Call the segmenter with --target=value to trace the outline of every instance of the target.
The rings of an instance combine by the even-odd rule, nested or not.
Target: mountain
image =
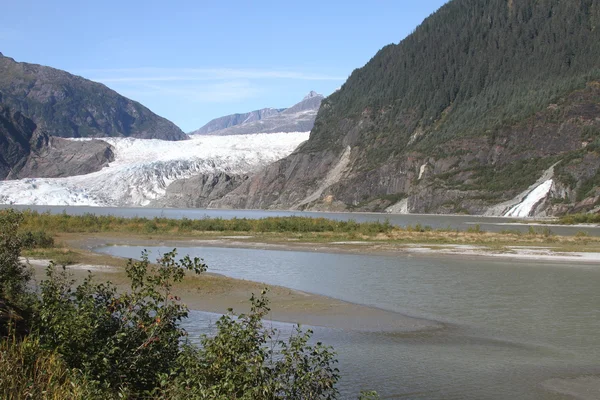
[[[460,213],[525,216],[558,214],[596,209],[600,203],[600,4],[594,0],[452,0],[426,19],[411,35],[398,44],[385,46],[363,67],[355,70],[341,88],[322,102],[309,140],[290,155],[255,175],[213,205],[221,207],[248,208],[282,208],[440,213]]]
[[[242,124],[256,121],[276,115],[277,115],[286,109],[263,108],[265,109],[252,111],[247,113],[239,114],[234,114],[214,119],[210,121],[205,125],[199,129],[190,134],[207,134],[234,126]]]
[[[244,114],[236,114],[216,119],[211,121],[206,125],[190,134],[206,134],[222,136],[231,135],[241,135],[261,133],[296,132],[308,132],[312,129],[319,108],[324,97],[312,90],[303,100],[289,108],[285,109],[265,109]]]
[[[16,179],[24,177],[56,177],[85,174],[99,170],[113,160],[113,154],[110,144],[97,140],[92,140],[85,146],[80,143],[70,141],[65,139],[50,137],[44,132],[38,129],[36,125],[19,111],[15,112],[5,106],[0,105],[0,179]]]
[[[0,53],[0,103],[22,113],[50,136],[63,137],[125,137],[152,138],[168,140],[182,140],[188,138],[177,126],[165,119],[158,116],[142,105],[126,98],[103,85],[63,71],[49,67],[33,64],[18,62]]]

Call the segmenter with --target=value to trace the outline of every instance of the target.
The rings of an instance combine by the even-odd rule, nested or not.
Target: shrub
[[[478,233],[476,234],[484,233],[484,232],[481,228],[480,224],[476,224],[474,225],[469,227],[467,230],[468,233]]]
[[[176,263],[176,251],[165,253],[156,266],[150,263],[146,253],[142,254],[142,261],[129,261],[125,270],[131,282],[131,291],[119,295],[114,285],[93,283],[91,275],[80,285],[73,289],[73,282],[64,271],[60,272],[52,265],[47,268],[47,280],[42,282],[39,310],[35,324],[42,345],[49,349],[57,349],[70,367],[81,369],[86,375],[108,387],[116,388],[125,387],[133,393],[142,393],[157,386],[159,374],[168,372],[179,355],[179,340],[186,333],[177,323],[187,315],[188,310],[171,291],[173,283],[181,281],[187,269],[198,274],[207,268],[198,258],[191,260],[188,256]]]
[[[0,210],[0,300],[4,299],[12,303],[16,303],[21,301],[25,293],[25,289],[32,273],[19,260],[20,253],[23,246],[21,237],[17,234],[19,226],[22,220],[22,215],[12,210]]]
[[[178,368],[169,375],[162,375],[164,386],[160,390],[160,398],[167,399],[200,398],[225,399],[336,399],[338,392],[335,386],[339,378],[338,369],[333,367],[336,362],[332,349],[318,342],[314,347],[308,344],[312,331],[303,332],[299,327],[287,340],[275,340],[279,335],[277,330],[264,327],[262,319],[270,312],[264,290],[260,297],[251,297],[251,312],[247,315],[235,316],[232,312],[220,318],[216,324],[218,332],[214,337],[203,337],[201,347],[186,345],[178,361]]]
[[[27,231],[19,234],[22,246],[25,249],[44,248],[48,248],[53,247],[55,243],[53,237],[42,231],[30,232],[32,231]]]

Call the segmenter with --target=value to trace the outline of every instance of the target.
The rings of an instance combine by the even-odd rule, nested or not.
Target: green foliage
[[[587,214],[573,214],[559,217],[557,222],[561,224],[571,225],[578,224],[587,223],[596,224],[600,223],[600,214],[594,213]]]
[[[30,278],[31,274],[29,270],[19,260],[20,253],[23,246],[22,240],[18,233],[19,225],[23,219],[21,214],[11,209],[7,210],[0,210],[0,299],[5,299],[13,303],[21,300],[25,292],[25,288]]]
[[[468,233],[476,233],[478,234],[483,233],[485,232],[481,229],[480,224],[476,224],[474,225],[469,227],[467,230]]]
[[[383,222],[367,222],[359,223],[353,220],[345,221],[336,221],[323,218],[295,217],[273,217],[258,219],[234,218],[230,219],[214,218],[193,219],[143,218],[129,218],[88,214],[77,216],[65,214],[54,215],[47,213],[39,213],[35,211],[24,211],[24,228],[35,229],[58,232],[105,232],[158,233],[183,233],[192,234],[196,232],[254,232],[261,233],[272,232],[276,233],[293,232],[302,233],[319,232],[372,234],[388,232],[395,228],[387,220]]]
[[[161,390],[161,397],[167,399],[197,398],[202,399],[334,399],[338,393],[335,385],[339,378],[338,370],[332,366],[336,363],[332,349],[319,343],[313,346],[308,344],[312,331],[302,332],[298,326],[296,331],[285,340],[278,339],[279,335],[278,330],[265,327],[262,321],[269,313],[268,302],[263,293],[260,297],[251,297],[251,312],[247,315],[235,316],[232,312],[220,318],[216,324],[218,331],[214,337],[204,337],[200,347],[186,345],[179,361],[179,368],[163,378],[164,386]]]
[[[21,242],[23,249],[48,248],[53,247],[55,243],[53,237],[42,231],[36,231],[34,232],[28,231],[19,234]]]
[[[418,222],[415,226],[409,225],[408,225],[405,227],[406,231],[411,232],[429,232],[433,230],[431,226],[427,225],[423,226],[419,223]]]
[[[554,235],[554,233],[549,227],[545,227],[535,228],[533,226],[529,226],[528,229],[528,235],[534,236],[537,235],[541,235],[545,237],[546,238],[548,238]]]
[[[577,194],[576,199],[578,201],[582,201],[587,197],[591,195],[595,195],[595,192],[598,187],[600,187],[600,168],[596,173],[596,174],[589,178],[583,181],[577,190]]]
[[[489,192],[502,192],[509,188],[519,191],[525,189],[539,178],[543,171],[549,168],[556,161],[553,157],[547,158],[539,158],[520,160],[506,165],[502,167],[490,166],[481,166],[473,169],[475,173],[473,177],[475,182],[469,185],[461,185],[460,187],[464,189],[472,189],[483,190]]]
[[[377,392],[373,391],[362,391],[360,395],[359,400],[379,400],[380,398]]]
[[[56,349],[70,367],[80,369],[93,380],[111,388],[125,388],[132,393],[141,393],[158,386],[158,376],[169,371],[179,354],[179,340],[185,333],[178,324],[187,314],[188,310],[171,292],[173,284],[182,280],[186,270],[201,273],[207,268],[198,258],[191,260],[188,256],[177,262],[175,251],[164,254],[157,265],[149,263],[147,254],[143,253],[141,261],[129,261],[125,271],[131,282],[131,291],[118,294],[115,287],[109,284],[95,284],[90,276],[80,285],[73,289],[73,283],[64,272],[60,273],[51,265],[47,270],[47,280],[42,282],[38,315],[34,325],[42,345],[49,349]]]

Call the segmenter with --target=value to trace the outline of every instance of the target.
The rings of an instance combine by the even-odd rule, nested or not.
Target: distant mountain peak
[[[311,90],[303,99],[303,101],[306,100],[316,97],[322,97],[324,96],[316,92]]]
[[[199,129],[189,134],[191,135],[199,134],[222,135],[232,135],[266,133],[293,132],[307,132],[311,130],[317,113],[324,96],[314,91],[310,91],[300,102],[288,108],[283,108],[277,109],[271,108],[267,108],[242,114],[234,114],[214,119]]]

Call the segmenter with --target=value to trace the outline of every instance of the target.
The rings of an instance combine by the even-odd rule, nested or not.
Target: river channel
[[[418,399],[565,399],[541,387],[550,378],[600,374],[600,265],[580,265],[573,263],[526,262],[404,254],[391,256],[324,253],[207,247],[179,248],[179,254],[203,257],[210,271],[233,277],[279,285],[445,323],[446,328],[432,332],[401,333],[387,332],[358,332],[315,327],[315,339],[336,347],[342,378],[339,387],[343,398],[354,398],[361,389],[375,389],[385,398]],[[208,332],[218,315],[194,311],[186,324],[193,333]],[[124,257],[139,257],[142,247],[128,246],[109,246],[96,251]],[[171,248],[148,248],[155,257]],[[279,324],[285,331],[290,325]]]

